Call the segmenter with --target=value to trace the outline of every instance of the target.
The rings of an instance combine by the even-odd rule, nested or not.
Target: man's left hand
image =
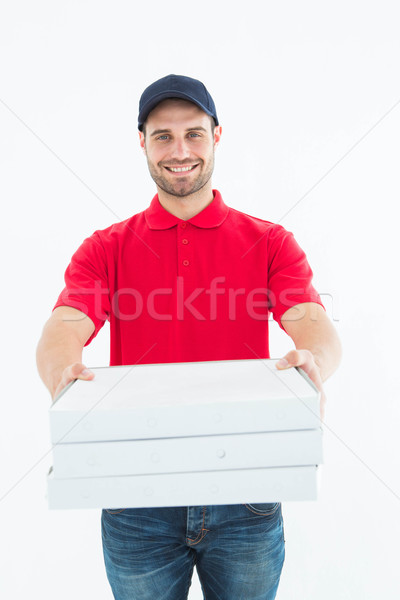
[[[314,383],[321,394],[320,403],[320,416],[323,421],[325,413],[326,397],[324,390],[320,370],[316,362],[313,354],[309,350],[303,349],[298,350],[293,350],[288,353],[281,359],[277,362],[276,367],[280,370],[292,367],[301,367]]]

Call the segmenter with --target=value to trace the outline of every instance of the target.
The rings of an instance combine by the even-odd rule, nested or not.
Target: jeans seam
[[[279,506],[279,503],[277,503],[275,508],[272,510],[268,512],[262,512],[253,510],[251,505],[247,504],[244,504],[245,507],[251,512],[256,515],[261,516],[268,516],[274,514],[277,510]]]
[[[197,537],[193,540],[193,539],[187,537],[187,539],[190,543],[188,545],[193,546],[201,542],[204,537],[209,530],[204,528],[205,519],[206,507],[205,505],[203,508],[203,518],[201,530]]]

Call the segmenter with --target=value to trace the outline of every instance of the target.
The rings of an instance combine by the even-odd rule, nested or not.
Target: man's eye
[[[190,133],[190,135],[189,133],[190,137],[199,137],[201,136],[197,133]]]
[[[156,139],[163,140],[164,140],[168,138],[168,135],[162,135],[160,136]]]

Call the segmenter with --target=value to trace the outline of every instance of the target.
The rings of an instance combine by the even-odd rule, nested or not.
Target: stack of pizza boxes
[[[318,487],[317,467],[322,461],[322,433],[319,408],[319,392],[302,370],[294,368],[278,371],[275,359],[156,364],[93,368],[96,377],[90,381],[76,380],[60,394],[50,409],[50,428],[53,447],[53,465],[48,476],[48,506],[55,509],[151,507],[275,502],[316,499]]]

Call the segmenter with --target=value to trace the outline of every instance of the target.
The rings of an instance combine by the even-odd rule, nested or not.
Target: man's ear
[[[141,131],[139,131],[139,139],[140,145],[144,153],[145,154],[146,154],[146,150],[145,139],[144,133]]]
[[[220,126],[216,126],[214,130],[214,147],[216,148],[218,145],[220,141],[222,133],[222,127]]]

